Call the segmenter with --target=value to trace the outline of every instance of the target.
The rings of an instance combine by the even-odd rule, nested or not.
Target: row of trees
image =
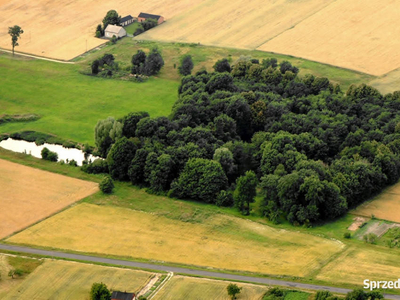
[[[251,204],[254,200],[256,186],[259,186],[263,200],[261,208],[264,216],[276,221],[282,216],[291,222],[300,224],[335,218],[400,178],[400,92],[382,96],[377,90],[365,85],[350,87],[346,94],[328,80],[310,75],[299,77],[297,68],[284,61],[279,63],[274,59],[260,61],[246,57],[242,57],[232,65],[225,58],[214,65],[215,73],[201,72],[183,77],[178,91],[179,96],[169,117],[152,118],[145,112],[132,113],[118,120],[110,118],[97,123],[95,138],[99,154],[106,158],[108,170],[114,179],[129,180],[136,185],[147,186],[151,192],[222,205],[236,205],[242,213],[247,214],[251,211]]]
[[[132,63],[131,73],[137,75],[143,75],[150,76],[158,74],[161,69],[164,65],[164,61],[162,57],[161,52],[156,48],[152,48],[147,55],[143,50],[138,50],[136,54],[132,56],[131,64]]]

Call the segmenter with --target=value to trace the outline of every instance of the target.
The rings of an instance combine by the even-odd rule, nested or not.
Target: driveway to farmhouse
[[[138,268],[177,273],[195,276],[219,278],[225,280],[242,281],[246,282],[273,285],[314,290],[324,290],[332,292],[345,294],[351,291],[350,289],[301,283],[264,278],[238,275],[192,269],[188,268],[174,267],[149,263],[145,263],[130,261],[83,255],[54,251],[44,250],[10,245],[0,244],[0,250],[12,251],[22,253],[26,253],[47,256],[57,259],[57,258],[106,264],[117,265],[128,267]],[[384,294],[385,299],[400,300],[400,295]]]
[[[27,54],[15,51],[15,55],[27,57],[31,58],[44,60],[52,62],[67,64],[74,64],[74,62],[58,60],[56,59],[52,59],[44,57]],[[0,48],[0,51],[12,54],[12,51]]]

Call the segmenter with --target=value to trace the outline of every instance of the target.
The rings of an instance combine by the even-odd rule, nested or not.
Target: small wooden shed
[[[157,23],[160,24],[164,22],[164,17],[163,17],[159,15],[155,15],[141,12],[138,17],[138,21],[141,22],[145,21],[147,19],[153,19],[157,20]]]
[[[126,30],[122,27],[121,26],[113,25],[109,24],[105,30],[105,37],[108,38],[112,38],[113,36],[117,36],[115,37],[120,38],[126,36],[127,34]]]

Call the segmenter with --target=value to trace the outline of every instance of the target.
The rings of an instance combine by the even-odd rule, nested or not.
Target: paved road
[[[242,281],[272,285],[283,286],[293,288],[299,288],[315,290],[325,290],[337,293],[347,293],[351,290],[342,288],[301,283],[287,281],[256,277],[229,274],[207,271],[161,265],[113,259],[92,256],[75,254],[37,249],[10,245],[0,244],[0,249],[5,250],[53,257],[58,258],[70,259],[72,260],[117,265],[129,267],[148,269],[158,271],[162,271],[178,273],[197,276],[210,277],[218,278],[237,281]],[[400,300],[400,295],[395,295],[385,294],[386,299]]]

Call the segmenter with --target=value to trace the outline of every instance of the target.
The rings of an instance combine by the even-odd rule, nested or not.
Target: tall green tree
[[[12,50],[14,56],[14,48],[19,45],[18,42],[18,40],[20,36],[24,32],[20,26],[16,25],[12,27],[9,27],[9,31],[8,32],[11,37],[12,45]]]
[[[111,293],[107,287],[104,283],[93,283],[90,293],[90,300],[111,300]]]
[[[253,171],[247,171],[244,176],[239,177],[236,182],[236,188],[234,192],[234,196],[235,204],[243,215],[249,215],[250,211],[250,203],[253,203],[255,200],[257,183],[258,181],[256,175]]]
[[[106,118],[108,119],[103,120],[99,120],[95,128],[95,143],[100,156],[106,157],[110,149],[112,144],[116,141],[117,138],[122,136],[122,124],[111,117]]]
[[[145,75],[149,76],[158,74],[164,64],[164,61],[158,48],[153,48],[150,52],[146,58],[144,70]]]
[[[102,22],[103,22],[103,29],[104,31],[109,24],[114,25],[119,25],[121,20],[121,16],[119,15],[118,14],[116,10],[109,10],[104,18]]]
[[[108,153],[107,160],[109,167],[110,174],[112,178],[120,180],[124,180],[128,179],[128,170],[130,166],[131,162],[135,156],[136,151],[137,147],[134,142],[129,139],[122,137],[115,142]]]
[[[190,75],[194,66],[191,55],[184,55],[181,60],[180,65],[178,68],[180,74],[184,76]]]

